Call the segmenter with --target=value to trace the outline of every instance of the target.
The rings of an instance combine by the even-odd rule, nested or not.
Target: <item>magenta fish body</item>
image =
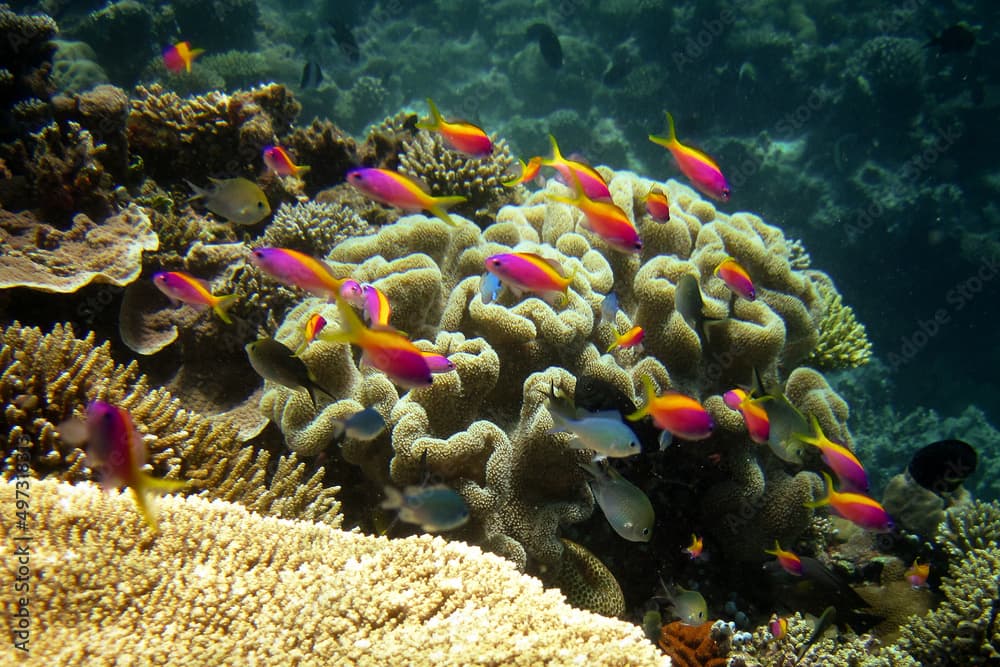
[[[264,247],[252,249],[250,262],[262,271],[283,284],[305,290],[313,294],[333,300],[340,293],[345,281],[333,276],[330,267],[323,262],[301,252],[286,248]]]

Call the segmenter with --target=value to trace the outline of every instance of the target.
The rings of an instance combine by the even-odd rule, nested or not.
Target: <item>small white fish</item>
[[[344,434],[348,438],[356,440],[367,441],[371,440],[377,437],[385,430],[386,424],[385,420],[379,412],[373,407],[368,407],[354,414],[343,422],[344,426]]]
[[[480,283],[480,295],[484,304],[489,304],[493,302],[498,298],[502,285],[499,277],[487,271],[481,278]]]
[[[449,530],[459,527],[469,520],[469,510],[460,494],[452,488],[442,484],[427,486],[406,486],[402,492],[390,486],[384,487],[387,498],[380,504],[383,509],[399,509],[399,520],[420,525],[426,532],[437,532]]]
[[[649,499],[643,491],[623,477],[605,461],[605,465],[599,466],[593,463],[577,464],[594,477],[589,483],[595,498],[615,532],[625,539],[637,542],[648,542],[651,538],[652,529],[655,521],[655,514]]]
[[[617,295],[614,291],[610,291],[603,299],[601,305],[600,318],[599,325],[610,324],[613,328],[616,324],[616,315],[620,308]]]
[[[555,425],[549,432],[569,432],[575,436],[567,443],[573,449],[588,449],[597,453],[599,458],[604,457],[622,458],[641,453],[641,446],[637,437],[630,427],[622,421],[620,413],[612,410],[591,413],[581,410],[573,411],[569,407],[549,400],[546,405]]]

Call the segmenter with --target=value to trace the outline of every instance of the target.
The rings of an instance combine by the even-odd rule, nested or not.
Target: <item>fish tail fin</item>
[[[238,301],[238,295],[225,295],[217,297],[212,307],[215,313],[227,324],[233,324],[232,320],[227,311]]]
[[[793,437],[804,443],[816,446],[819,446],[824,436],[821,427],[815,414],[810,414],[810,422],[812,430],[812,434],[792,433]]]
[[[621,344],[621,335],[614,326],[612,331],[614,338],[614,340],[610,346],[606,349],[606,353],[610,353]]]
[[[508,180],[501,182],[503,186],[508,187],[514,187],[522,182],[520,181],[528,168],[528,165],[520,158],[518,158],[518,162],[521,170],[519,175]]]
[[[551,133],[548,136],[552,148],[553,154],[551,159],[547,161],[543,160],[543,164],[547,164],[550,165],[554,163],[560,163],[564,161],[564,159],[561,153],[555,137]]]
[[[831,476],[823,470],[822,474],[825,484],[825,493],[824,497],[814,501],[804,503],[804,506],[808,508],[816,508],[830,504],[833,492],[833,482]]]
[[[188,202],[203,198],[208,194],[208,191],[197,186],[193,184],[190,180],[184,179],[185,182],[195,194],[187,199]]]
[[[636,421],[649,414],[653,401],[656,397],[655,388],[651,379],[648,375],[641,375],[640,379],[644,387],[646,395],[646,399],[644,405],[635,412],[625,417],[631,421]]]
[[[130,490],[140,515],[148,526],[152,529],[154,533],[158,533],[159,529],[156,511],[146,491],[138,488],[132,487]]]
[[[334,398],[333,394],[318,383],[310,374],[309,380],[310,381],[306,388],[309,394],[314,407],[317,407],[319,403],[317,396],[320,392],[321,393]]]
[[[340,330],[334,331],[323,330],[316,337],[322,340],[334,343],[349,343],[358,344],[368,329],[360,318],[343,298],[335,294],[336,303],[340,317]]]
[[[649,140],[659,145],[669,148],[677,144],[674,120],[669,111],[665,111],[665,114],[667,122],[667,132],[666,136],[658,135],[649,135]]]
[[[154,532],[158,532],[157,512],[151,495],[158,493],[166,493],[180,491],[188,486],[187,482],[179,480],[172,480],[157,478],[140,471],[137,483],[130,488],[138,510],[146,523],[152,528]]]
[[[298,165],[295,171],[295,176],[299,177],[311,171],[311,166],[307,165]]]
[[[430,111],[430,119],[425,121],[419,121],[415,124],[417,128],[432,131],[439,130],[443,122],[443,118],[439,110],[431,98],[426,98],[427,103]]]
[[[384,486],[384,490],[386,497],[380,505],[381,508],[391,510],[398,509],[403,506],[404,500],[402,493],[397,489],[391,486]]]
[[[456,227],[459,225],[446,213],[448,208],[457,204],[467,201],[466,196],[457,195],[453,196],[448,196],[434,197],[432,206],[426,209],[435,216],[451,226]]]

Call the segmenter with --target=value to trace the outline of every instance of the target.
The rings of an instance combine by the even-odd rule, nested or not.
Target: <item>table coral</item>
[[[158,240],[144,211],[138,207],[131,207],[98,223],[83,214],[75,215],[71,228],[62,230],[40,222],[29,213],[13,214],[0,209],[0,239],[3,243],[5,257],[0,272],[0,288],[25,287],[48,292],[74,292],[92,282],[123,286],[137,279],[142,268],[142,253],[158,249]]]
[[[560,595],[497,557],[464,544],[427,536],[391,540],[344,532],[323,525],[261,517],[233,504],[172,496],[159,498],[161,533],[153,539],[144,528],[128,495],[109,495],[88,484],[72,486],[51,481],[31,482],[33,598],[31,656],[20,655],[9,640],[0,651],[4,661],[28,665],[76,664],[128,660],[150,663],[237,665],[264,663],[387,665],[587,665],[667,667],[669,663],[634,625],[571,608]],[[14,539],[6,539],[0,547],[0,568],[10,581],[15,577]],[[0,533],[16,536],[12,512],[0,517]],[[0,502],[14,504],[14,484],[0,485]],[[6,595],[4,613],[14,615],[16,599]]]

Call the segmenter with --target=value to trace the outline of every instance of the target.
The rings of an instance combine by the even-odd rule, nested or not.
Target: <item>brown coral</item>
[[[662,626],[658,645],[671,660],[671,664],[680,667],[724,667],[727,663],[727,658],[716,641],[712,637],[713,622],[709,621],[697,626],[688,625],[681,621],[675,621]]]
[[[289,90],[280,84],[270,84],[231,94],[215,92],[186,99],[155,84],[149,87],[139,86],[131,102],[131,111],[128,118],[128,137],[131,150],[142,157],[147,173],[160,181],[175,182],[184,177],[200,186],[209,176],[240,175],[252,178],[260,165],[262,148],[288,132],[301,107]]]
[[[405,143],[400,158],[399,172],[414,178],[427,186],[434,196],[461,195],[467,197],[467,201],[452,207],[451,211],[474,221],[483,228],[492,223],[498,210],[504,205],[519,203],[516,191],[502,185],[514,161],[506,142],[503,138],[495,142],[493,154],[482,158],[473,158],[447,148],[439,134],[423,132]]]
[[[3,404],[3,422],[10,434],[4,444],[5,479],[14,475],[14,461],[27,455],[32,475],[75,481],[92,479],[94,474],[82,449],[64,442],[59,435],[59,425],[74,417],[81,418],[88,402],[99,398],[127,408],[148,442],[148,459],[156,476],[190,481],[190,489],[210,497],[243,502],[257,511],[285,516],[303,516],[340,525],[339,504],[333,499],[337,489],[322,488],[323,469],[315,470],[308,482],[302,483],[306,470],[293,455],[280,461],[274,474],[268,472],[269,455],[240,443],[232,425],[214,424],[200,415],[184,410],[170,392],[151,388],[135,362],[127,366],[115,365],[107,342],[97,347],[93,334],[77,340],[70,326],[56,326],[49,335],[16,323],[2,330],[0,353],[0,400]]]
[[[6,255],[0,271],[0,288],[25,287],[50,292],[73,292],[92,282],[123,286],[135,281],[142,270],[142,253],[158,249],[159,242],[144,211],[138,207],[132,207],[97,224],[84,214],[76,215],[70,228],[64,231],[38,221],[29,213],[13,214],[0,209],[0,236]]]

